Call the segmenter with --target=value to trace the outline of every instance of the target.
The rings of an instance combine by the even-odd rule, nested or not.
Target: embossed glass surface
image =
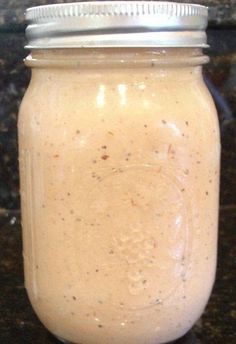
[[[20,157],[26,287],[33,307],[44,325],[56,336],[73,343],[164,343],[184,335],[200,317],[206,305],[214,282],[216,261],[220,153],[218,119],[212,99],[202,78],[202,66],[207,60],[199,49],[118,49],[37,51],[26,61],[33,71],[31,82],[21,107],[19,123]]]

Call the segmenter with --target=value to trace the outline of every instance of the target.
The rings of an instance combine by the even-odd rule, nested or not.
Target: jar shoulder
[[[193,135],[201,137],[211,133],[219,133],[217,112],[211,96],[201,77],[193,77],[183,81],[169,78],[148,76],[141,78],[128,77],[124,78],[118,77],[104,79],[102,75],[95,77],[94,82],[84,76],[76,75],[70,79],[63,80],[60,74],[40,73],[33,77],[22,103],[20,111],[19,124],[20,129],[29,127],[31,131],[35,131],[35,135],[46,133],[55,137],[55,132],[62,132],[66,129],[68,133],[73,133],[75,129],[93,135],[96,128],[99,135],[110,128],[124,132],[125,128],[134,130],[138,133],[148,126],[152,132],[157,130],[176,137],[183,135],[186,130]]]

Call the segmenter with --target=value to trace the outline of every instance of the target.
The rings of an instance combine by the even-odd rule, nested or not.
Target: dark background
[[[11,0],[0,0],[0,344],[36,344],[57,343],[40,324],[30,307],[23,285],[19,200],[19,184],[17,150],[17,114],[20,103],[30,78],[30,73],[23,64],[23,59],[27,54],[23,47],[25,43],[24,32],[25,27],[24,12],[27,7],[43,4],[67,2],[72,1],[65,1],[27,0],[23,1]],[[210,302],[204,315],[190,333],[178,342],[184,344],[216,344],[221,343],[230,344],[236,343],[236,263],[236,242],[235,238],[236,220],[236,0],[200,0],[191,2],[209,6],[210,16],[208,36],[211,47],[207,52],[211,57],[211,63],[205,67],[204,73],[206,81],[214,97],[218,109],[222,140],[222,162],[220,208],[219,243],[219,259],[216,284]]]

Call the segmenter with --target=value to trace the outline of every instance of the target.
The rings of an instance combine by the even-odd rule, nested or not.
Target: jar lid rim
[[[29,23],[26,30],[26,34],[28,41],[27,48],[34,49],[43,48],[103,47],[120,47],[124,46],[147,47],[151,46],[162,47],[207,47],[205,30],[207,26],[208,14],[208,8],[203,5],[172,2],[158,1],[81,1],[83,2],[56,4],[46,5],[28,8],[26,12],[26,19]]]

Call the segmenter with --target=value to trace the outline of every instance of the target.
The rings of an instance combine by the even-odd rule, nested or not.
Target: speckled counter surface
[[[28,300],[24,287],[23,278],[21,238],[19,212],[8,212],[4,211],[0,213],[0,229],[1,233],[0,240],[0,281],[1,285],[0,310],[0,344],[55,344],[59,342],[52,336],[48,332],[39,321],[33,311]],[[235,234],[236,222],[236,206],[227,206],[221,208],[220,214],[219,239],[219,256],[216,283],[209,303],[203,316],[189,333],[184,337],[176,342],[176,344],[232,344],[236,343],[236,289],[235,285],[236,277],[235,263],[236,251],[236,238]]]

